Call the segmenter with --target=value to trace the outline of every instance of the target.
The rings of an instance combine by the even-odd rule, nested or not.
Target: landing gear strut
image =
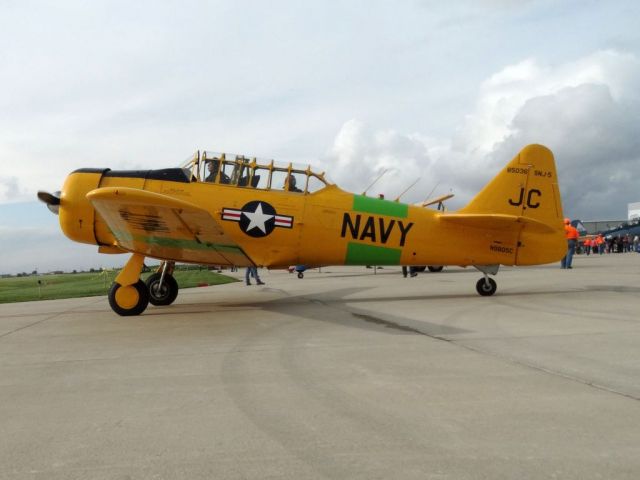
[[[485,275],[476,284],[476,289],[478,293],[482,296],[491,296],[496,292],[497,288],[497,283],[487,275],[496,275],[499,269],[499,265],[474,265],[475,268],[481,271]]]

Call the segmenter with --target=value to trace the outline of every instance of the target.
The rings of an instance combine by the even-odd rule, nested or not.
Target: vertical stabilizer
[[[549,225],[555,229],[562,230],[563,214],[554,158],[552,152],[544,146],[535,144],[524,147],[491,182],[485,186],[479,194],[465,207],[458,213],[473,214],[500,214],[527,217]]]

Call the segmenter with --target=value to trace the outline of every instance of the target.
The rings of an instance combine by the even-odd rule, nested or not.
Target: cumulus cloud
[[[634,180],[640,176],[640,93],[640,62],[634,55],[604,50],[570,63],[554,66],[541,65],[532,58],[506,67],[489,78],[482,84],[476,106],[451,139],[432,139],[420,134],[405,134],[394,131],[374,131],[355,119],[346,122],[336,137],[328,158],[336,182],[354,190],[361,190],[384,169],[390,170],[375,188],[395,195],[417,178],[422,178],[419,187],[402,199],[414,201],[438,183],[440,194],[452,189],[459,199],[452,204],[457,208],[465,203],[527,143],[542,143],[555,153],[566,215],[584,219],[622,219],[626,217],[626,204],[640,199]]]
[[[419,136],[402,134],[392,130],[382,131],[374,131],[362,122],[352,119],[344,124],[336,137],[327,161],[332,176],[340,180],[340,185],[349,190],[362,191],[382,175],[380,179],[371,189],[370,193],[385,193],[389,196],[399,194],[413,181],[429,170],[433,162],[428,153],[427,141]]]

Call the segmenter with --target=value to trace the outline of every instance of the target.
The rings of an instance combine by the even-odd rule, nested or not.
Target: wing
[[[155,258],[194,263],[221,265],[253,266],[254,262],[246,255],[240,246],[227,235],[209,212],[191,203],[164,195],[133,188],[113,187],[105,187],[88,192],[87,197],[104,220],[115,238],[118,246],[126,250]]]

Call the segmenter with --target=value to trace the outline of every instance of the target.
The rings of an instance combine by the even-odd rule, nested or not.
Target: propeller
[[[57,215],[59,212],[59,207],[61,202],[60,198],[61,192],[57,191],[52,194],[48,192],[42,191],[38,191],[37,195],[39,200],[45,203],[50,211]]]

